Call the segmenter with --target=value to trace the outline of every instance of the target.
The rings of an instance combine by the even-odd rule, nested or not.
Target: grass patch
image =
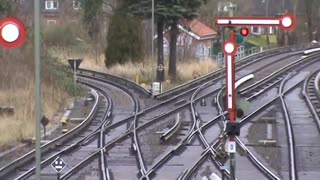
[[[156,68],[155,61],[152,64],[150,59],[146,59],[144,62],[138,63],[127,63],[123,65],[117,64],[110,68],[106,68],[104,62],[104,55],[102,51],[97,57],[95,50],[88,48],[86,49],[86,53],[83,52],[73,51],[72,48],[64,49],[53,48],[49,51],[56,55],[57,58],[61,59],[64,64],[67,64],[67,58],[82,58],[83,60],[80,67],[106,73],[111,74],[125,78],[135,82],[136,76],[137,74],[139,77],[139,84],[143,83],[149,85],[154,78],[155,80],[155,73]],[[219,64],[209,59],[206,60],[192,60],[181,62],[177,62],[177,77],[176,82],[172,83],[168,74],[168,60],[166,60],[165,68],[166,76],[165,74],[166,81],[163,87],[167,89],[193,79],[198,76],[206,74],[218,68]]]
[[[0,101],[2,105],[10,105],[15,107],[15,112],[14,116],[0,116],[0,146],[9,145],[17,142],[21,140],[27,139],[33,137],[35,134],[34,109],[34,86],[31,82],[27,90],[20,89],[17,91],[0,91]],[[51,120],[57,110],[61,110],[61,107],[63,107],[67,101],[67,95],[63,89],[57,88],[47,84],[42,84],[42,108],[43,114],[47,116]]]
[[[22,140],[34,137],[35,133],[34,110],[35,112],[34,94],[35,90],[34,86],[35,82],[34,77],[34,69],[33,46],[16,49],[14,52],[5,51],[1,53],[0,60],[0,65],[3,69],[0,73],[0,106],[13,106],[15,109],[15,114],[12,116],[0,116],[0,147],[6,147],[14,144]],[[43,52],[42,59],[41,80],[42,114],[46,116],[51,120],[58,110],[62,110],[70,100],[70,95],[73,91],[73,82],[72,75],[66,66],[56,59]],[[78,94],[83,92],[78,87]],[[53,125],[49,123],[48,128]]]
[[[266,36],[264,35],[259,35],[261,36],[256,36],[258,37],[248,39],[247,42],[256,46],[262,47],[260,46],[266,46],[267,44]],[[269,40],[270,44],[276,44],[277,42],[276,35],[269,35]]]

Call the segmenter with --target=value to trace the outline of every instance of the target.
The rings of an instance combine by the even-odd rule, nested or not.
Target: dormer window
[[[77,10],[81,8],[80,7],[81,4],[79,0],[73,0],[73,9]]]
[[[45,9],[48,10],[54,10],[58,9],[58,1],[51,0],[47,0],[46,2],[45,0]]]

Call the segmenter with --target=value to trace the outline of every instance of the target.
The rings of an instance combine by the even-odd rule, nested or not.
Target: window
[[[79,0],[73,0],[73,9],[77,10],[80,9],[80,5],[81,5]]]
[[[261,32],[260,27],[252,27],[252,31],[251,29],[252,34],[260,34]]]
[[[51,19],[47,20],[47,24],[51,25],[55,25],[57,23],[56,20],[49,20]]]
[[[53,10],[58,9],[58,1],[45,1],[45,9],[48,10]]]

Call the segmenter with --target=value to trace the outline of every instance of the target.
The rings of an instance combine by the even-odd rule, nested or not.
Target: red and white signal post
[[[235,55],[237,51],[237,45],[234,38],[234,33],[232,30],[229,35],[229,40],[224,43],[222,47],[226,60],[226,101],[227,107],[229,114],[229,122],[227,123],[226,132],[229,137],[229,141],[227,149],[230,154],[230,170],[231,180],[235,180],[235,157],[236,149],[235,136],[239,136],[240,132],[240,128],[239,123],[235,122],[236,118],[236,108],[235,85]],[[276,18],[277,17],[220,17],[215,19],[215,25],[233,28],[231,27],[262,26],[268,27],[272,26],[275,27],[275,26],[287,31],[291,30],[295,27],[296,21],[292,15],[288,14],[285,14],[280,17]],[[248,34],[248,32],[241,32],[241,34]],[[248,31],[245,28],[240,31]]]
[[[227,106],[230,118],[230,122],[233,123],[235,120],[235,95],[235,55],[237,51],[237,45],[234,39],[234,33],[235,32],[231,31],[229,37],[230,35],[230,39],[224,43],[223,47],[223,51],[225,55],[226,59],[226,63],[225,63],[227,68],[226,75],[226,94]]]

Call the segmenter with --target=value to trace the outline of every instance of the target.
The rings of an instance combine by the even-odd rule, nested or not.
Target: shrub
[[[45,26],[47,27],[43,28],[42,39],[44,44],[51,46],[69,46],[77,44],[76,38],[80,36],[80,32],[75,32],[78,30],[76,30],[72,27],[69,25],[61,26],[57,26],[51,25],[53,26]]]

